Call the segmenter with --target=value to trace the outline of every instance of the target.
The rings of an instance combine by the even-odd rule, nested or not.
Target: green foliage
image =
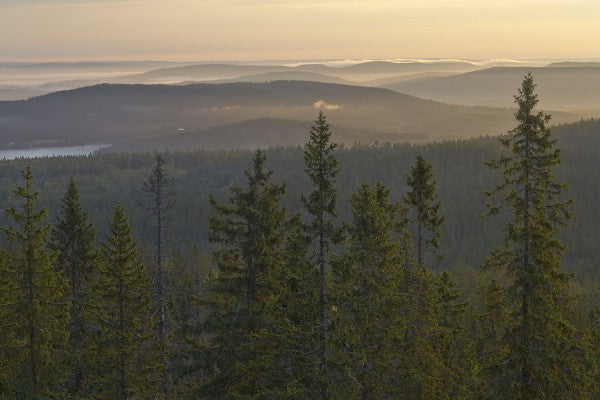
[[[304,153],[305,171],[311,182],[314,190],[306,197],[302,196],[302,203],[312,219],[306,227],[309,236],[315,243],[315,257],[319,275],[319,363],[321,386],[321,396],[324,400],[328,398],[327,389],[327,382],[329,378],[327,368],[327,347],[326,349],[328,319],[326,309],[327,305],[326,280],[326,265],[328,261],[331,244],[339,241],[339,231],[335,227],[332,217],[336,216],[337,193],[334,186],[339,170],[338,161],[334,154],[337,145],[331,141],[331,132],[324,113],[320,111],[310,131],[310,138],[305,146]]]
[[[374,187],[364,183],[350,198],[353,219],[348,228],[349,239],[347,251],[341,259],[333,265],[333,298],[335,310],[332,314],[333,363],[337,365],[342,377],[332,384],[335,398],[354,399],[389,398],[398,397],[398,366],[399,352],[404,336],[405,325],[402,317],[404,306],[403,293],[399,290],[402,279],[402,265],[406,262],[405,227],[401,210],[398,205],[389,201],[389,190],[380,182]]]
[[[278,363],[279,355],[272,352],[284,350],[272,343],[276,315],[269,312],[277,292],[273,277],[281,266],[283,238],[282,231],[285,221],[286,211],[278,204],[286,186],[270,183],[271,172],[264,172],[265,154],[258,150],[253,159],[253,170],[245,172],[248,183],[247,189],[237,187],[231,188],[231,197],[227,203],[221,203],[214,199],[210,199],[216,214],[210,221],[210,239],[221,247],[214,252],[214,262],[219,271],[209,284],[208,305],[210,310],[205,322],[205,331],[209,338],[209,375],[202,392],[207,398],[228,399],[262,398],[267,399],[284,398],[289,389],[284,379],[287,371]]]
[[[47,209],[37,209],[36,204],[39,194],[33,190],[32,182],[33,178],[31,168],[27,167],[22,172],[23,185],[14,190],[15,197],[21,202],[18,207],[7,208],[6,213],[16,226],[12,228],[3,228],[9,243],[9,249],[2,252],[4,264],[0,286],[2,293],[1,313],[2,339],[1,355],[4,378],[4,383],[0,388],[13,398],[36,399],[52,397],[58,393],[58,386],[65,377],[65,361],[69,336],[67,325],[69,317],[65,283],[60,273],[55,270],[56,254],[47,247],[47,239],[50,227],[42,225],[47,213]]]
[[[404,200],[409,209],[414,216],[411,220],[413,225],[416,227],[415,231],[417,261],[420,265],[425,262],[426,249],[428,245],[432,246],[434,249],[439,250],[439,246],[440,228],[446,218],[439,215],[440,203],[436,200],[435,188],[436,184],[433,180],[432,166],[421,156],[417,156],[416,163],[411,169],[410,174],[407,180],[407,184],[410,189],[406,195]]]
[[[154,240],[154,252],[153,289],[155,300],[155,308],[156,322],[160,344],[160,350],[162,362],[163,377],[161,379],[160,390],[162,395],[167,394],[169,380],[167,368],[168,350],[169,346],[168,341],[166,307],[167,297],[169,288],[166,283],[165,261],[168,238],[167,232],[169,220],[168,215],[174,205],[174,188],[175,180],[167,175],[164,164],[164,160],[160,153],[155,153],[155,164],[149,177],[143,181],[143,190],[148,197],[149,205],[145,205],[142,201],[141,206],[145,208],[152,223],[152,236]]]
[[[538,101],[532,76],[526,76],[515,100],[519,107],[515,115],[518,125],[502,143],[509,153],[489,163],[490,167],[501,170],[504,181],[487,195],[500,194],[507,208],[506,238],[503,246],[494,248],[485,266],[502,278],[493,288],[495,299],[487,298],[497,303],[496,312],[502,312],[493,317],[495,340],[487,343],[494,347],[489,350],[485,372],[485,397],[499,399],[550,399],[583,398],[584,382],[574,329],[568,321],[571,297],[569,286],[571,275],[560,270],[560,260],[565,247],[557,238],[557,234],[565,227],[570,216],[569,207],[572,201],[561,199],[566,186],[554,182],[552,170],[560,161],[560,153],[547,127],[550,116],[533,110]],[[499,214],[499,207],[488,203],[489,214]]]
[[[85,353],[89,330],[89,323],[84,314],[84,308],[90,293],[96,253],[94,246],[95,231],[89,220],[89,214],[82,208],[78,187],[72,178],[68,184],[66,192],[61,201],[61,208],[59,216],[51,234],[51,247],[58,254],[57,269],[62,272],[68,283],[66,292],[70,305],[69,336],[70,368],[71,373],[67,385],[71,395],[80,395],[83,389],[83,377],[86,367]]]
[[[467,330],[466,322],[464,317],[468,303],[461,301],[460,292],[456,289],[456,285],[447,271],[443,271],[437,278],[435,284],[437,295],[436,313],[437,317],[437,350],[441,356],[442,368],[440,381],[443,398],[454,399],[467,399],[475,397],[478,374],[478,364],[476,360],[475,345]]]
[[[206,366],[204,362],[205,356],[205,345],[201,326],[206,314],[206,308],[200,303],[211,273],[211,265],[197,245],[191,244],[185,250],[175,249],[166,266],[166,284],[170,289],[167,293],[166,312],[169,317],[169,336],[168,371],[171,381],[167,388],[167,398],[173,398],[184,399],[193,398],[198,392],[203,379],[203,374]]]
[[[156,329],[152,313],[154,305],[151,298],[150,283],[144,266],[139,256],[137,243],[134,239],[123,207],[117,202],[110,225],[110,233],[102,244],[98,270],[93,289],[93,300],[89,305],[90,317],[96,329],[89,355],[92,359],[93,371],[88,378],[88,389],[95,399],[109,399],[150,398],[157,394],[161,371],[161,366]]]

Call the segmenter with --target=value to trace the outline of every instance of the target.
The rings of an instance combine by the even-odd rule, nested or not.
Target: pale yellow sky
[[[587,58],[600,57],[600,0],[379,0],[363,1],[341,0],[169,0],[0,0],[0,60],[103,60],[126,59],[198,60],[249,60],[270,59],[427,57],[432,58]]]

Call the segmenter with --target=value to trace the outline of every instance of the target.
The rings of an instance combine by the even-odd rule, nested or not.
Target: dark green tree
[[[474,343],[468,335],[464,316],[468,303],[461,301],[459,292],[454,282],[447,271],[443,271],[436,279],[435,284],[437,291],[436,311],[437,315],[437,350],[440,355],[442,363],[441,383],[443,392],[446,398],[455,399],[467,399],[474,398],[474,392],[476,388],[476,376],[475,372],[477,368]]]
[[[440,228],[446,218],[439,215],[439,211],[440,205],[436,198],[435,188],[436,184],[433,179],[432,166],[421,156],[417,156],[415,165],[411,169],[407,182],[410,191],[405,196],[405,202],[411,215],[410,219],[415,228],[416,251],[417,261],[419,265],[423,265],[425,262],[426,251],[428,246],[432,246],[435,250],[439,250],[439,244]]]
[[[591,362],[590,375],[591,387],[590,385],[591,399],[596,400],[600,399],[600,306],[595,306],[590,312],[588,326],[588,343],[591,350],[590,355]]]
[[[90,292],[96,254],[94,246],[95,230],[89,220],[89,214],[82,207],[78,188],[75,182],[71,177],[68,184],[66,192],[61,201],[60,214],[51,234],[51,246],[58,254],[57,269],[62,272],[68,283],[67,295],[70,301],[69,339],[70,365],[71,375],[67,385],[70,393],[74,396],[81,395],[83,388],[83,378],[86,367],[85,359],[86,341],[89,325],[84,313],[84,308]]]
[[[94,285],[94,298],[89,308],[96,331],[92,347],[94,371],[88,386],[94,398],[111,399],[152,398],[158,394],[162,363],[159,350],[155,320],[153,315],[154,305],[152,300],[149,277],[139,255],[137,242],[133,237],[125,211],[118,202],[109,225],[109,233],[101,248],[98,272]]]
[[[507,216],[505,244],[493,249],[484,268],[499,273],[500,290],[496,289],[496,302],[501,303],[507,314],[495,317],[501,324],[493,328],[497,340],[487,354],[485,397],[497,399],[551,399],[584,398],[580,390],[584,387],[581,380],[584,375],[580,369],[583,364],[579,358],[573,328],[566,318],[570,309],[571,297],[569,286],[571,275],[561,271],[560,262],[565,247],[557,238],[558,233],[566,226],[570,217],[569,207],[572,200],[563,200],[565,185],[557,183],[553,177],[553,168],[560,163],[560,151],[556,148],[548,127],[550,115],[533,111],[538,102],[533,78],[530,73],[524,79],[515,101],[518,107],[515,117],[519,125],[500,141],[508,153],[488,163],[490,167],[503,173],[503,182],[485,196],[500,195],[506,208],[503,215]],[[489,202],[488,214],[499,214],[501,208]]]
[[[169,347],[168,342],[166,314],[166,305],[168,294],[167,279],[165,269],[165,262],[168,239],[167,235],[169,218],[168,214],[175,204],[175,194],[174,190],[175,180],[167,175],[164,165],[164,161],[161,155],[156,152],[155,159],[155,164],[151,174],[144,180],[143,189],[149,199],[148,204],[141,203],[142,207],[148,211],[152,226],[152,234],[155,263],[153,277],[153,282],[156,307],[155,313],[157,318],[158,337],[161,343],[161,357],[163,361],[163,371],[164,375],[161,380],[161,393],[166,394],[169,378],[167,364],[168,356],[167,351]]]
[[[339,241],[339,230],[335,227],[333,219],[336,215],[337,194],[335,187],[336,178],[339,171],[338,162],[334,154],[337,145],[332,142],[330,128],[323,113],[319,112],[318,116],[310,131],[310,138],[305,147],[304,153],[305,171],[313,185],[313,191],[306,197],[302,196],[302,201],[306,210],[310,215],[312,219],[307,226],[308,233],[315,245],[315,256],[319,277],[319,365],[321,378],[321,398],[328,399],[327,386],[328,377],[327,364],[327,330],[328,320],[326,311],[327,297],[326,267],[329,260],[331,244]]]
[[[66,376],[66,347],[69,337],[68,328],[69,308],[64,278],[55,270],[56,254],[48,248],[47,242],[50,227],[42,225],[47,213],[47,209],[36,209],[36,202],[40,193],[33,191],[33,175],[29,166],[22,171],[23,185],[16,188],[13,195],[22,202],[19,206],[6,209],[7,216],[17,225],[13,228],[3,228],[9,244],[9,250],[3,250],[4,267],[2,287],[4,301],[1,305],[2,309],[2,336],[6,335],[3,351],[4,363],[9,369],[5,389],[10,393],[12,398],[35,399],[55,396],[59,385]]]
[[[167,392],[167,398],[188,399],[197,398],[206,368],[206,349],[204,333],[202,325],[207,309],[201,302],[211,276],[211,265],[201,249],[196,244],[189,244],[184,250],[175,248],[166,266],[167,274],[167,285],[170,289],[167,294],[167,313],[170,317],[169,360],[169,375],[172,379],[172,383]]]
[[[332,334],[335,338],[334,358],[344,375],[331,386],[336,398],[363,399],[397,398],[399,394],[397,374],[400,344],[403,340],[405,324],[402,318],[404,303],[403,293],[399,290],[402,278],[402,266],[405,261],[406,253],[404,248],[405,226],[403,213],[398,204],[389,202],[389,190],[380,182],[374,187],[363,183],[357,192],[349,197],[353,221],[347,228],[349,237],[348,248],[343,257],[334,264],[332,298],[335,302],[335,311],[332,316]]]
[[[436,183],[433,179],[432,167],[422,156],[418,156],[407,179],[409,191],[404,197],[409,227],[411,227],[414,250],[406,247],[407,257],[403,267],[403,277],[400,289],[405,295],[406,305],[404,309],[405,335],[402,345],[402,352],[399,373],[401,380],[401,395],[406,398],[423,399],[435,399],[444,398],[444,370],[440,341],[441,320],[438,310],[440,300],[436,283],[438,277],[426,269],[427,249],[431,246],[438,254],[439,259],[439,245],[440,228],[444,221],[444,217],[439,215],[440,204],[437,200],[435,190]]]
[[[253,157],[253,171],[246,171],[248,188],[233,187],[227,203],[218,202],[214,197],[210,200],[216,215],[210,219],[209,228],[210,240],[220,246],[214,253],[216,275],[210,283],[207,304],[209,312],[204,325],[205,333],[209,338],[208,365],[208,379],[201,393],[208,398],[223,399],[272,399],[283,398],[288,389],[286,383],[279,379],[285,371],[277,362],[277,351],[284,349],[272,341],[276,315],[270,312],[274,298],[279,293],[272,277],[281,267],[282,260],[283,230],[287,211],[278,204],[286,186],[270,183],[272,172],[264,170],[265,156],[259,149]]]

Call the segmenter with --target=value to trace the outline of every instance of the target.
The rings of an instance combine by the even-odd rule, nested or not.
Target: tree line
[[[575,321],[572,275],[560,267],[565,248],[558,236],[569,222],[572,202],[566,194],[567,187],[554,178],[553,170],[560,162],[560,152],[548,129],[549,115],[535,111],[537,100],[533,78],[527,75],[517,95],[517,126],[502,142],[505,152],[487,164],[501,176],[501,183],[484,193],[488,209],[484,217],[500,219],[505,225],[503,241],[490,249],[488,258],[475,277],[477,288],[467,295],[459,291],[451,273],[435,268],[444,257],[443,216],[432,165],[419,155],[405,178],[408,190],[400,201],[391,200],[391,189],[382,183],[363,183],[348,197],[349,217],[340,223],[338,189],[340,165],[325,115],[319,112],[304,150],[304,170],[312,185],[299,200],[304,212],[291,213],[282,204],[288,185],[274,181],[263,150],[257,150],[242,182],[230,188],[228,196],[210,197],[209,239],[214,249],[210,262],[196,245],[185,250],[169,247],[168,222],[176,210],[174,191],[184,190],[165,169],[163,158],[157,153],[153,170],[141,185],[146,196],[142,205],[152,231],[152,247],[140,249],[123,206],[116,203],[105,238],[96,246],[96,232],[74,179],[69,180],[54,226],[46,224],[47,210],[39,207],[31,167],[23,169],[21,184],[13,191],[16,205],[5,210],[11,223],[3,228],[6,238],[0,259],[0,394],[6,399],[397,399],[595,399],[599,397],[600,311],[595,307]]]

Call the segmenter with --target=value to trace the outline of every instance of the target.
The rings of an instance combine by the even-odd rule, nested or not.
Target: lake
[[[71,156],[88,155],[100,149],[110,146],[105,144],[98,144],[94,145],[74,146],[67,147],[45,148],[18,149],[12,150],[0,150],[0,160],[4,159],[9,160],[23,157],[24,158],[38,158],[43,157],[66,156]]]

